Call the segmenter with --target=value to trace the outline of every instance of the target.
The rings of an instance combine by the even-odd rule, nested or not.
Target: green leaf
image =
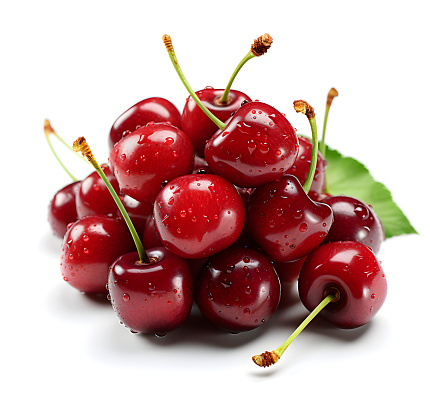
[[[355,197],[371,205],[382,222],[385,230],[385,236],[388,238],[404,234],[413,234],[417,233],[407,218],[401,210],[395,203],[390,192],[382,183],[375,181],[367,168],[360,162],[350,157],[345,157],[335,150],[327,147],[326,152],[327,167],[326,170],[326,179],[327,191],[333,195],[339,195],[343,194]]]

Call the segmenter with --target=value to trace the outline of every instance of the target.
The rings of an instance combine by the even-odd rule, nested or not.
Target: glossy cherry
[[[158,97],[151,97],[138,102],[118,117],[115,121],[110,131],[109,138],[109,149],[111,149],[120,139],[150,122],[162,122],[169,123],[176,127],[181,128],[181,115],[176,106],[166,99]]]
[[[338,327],[347,329],[359,327],[370,321],[382,306],[387,295],[387,283],[384,272],[377,258],[370,248],[360,243],[352,241],[343,241],[325,244],[319,247],[308,256],[302,267],[298,283],[300,298],[307,309],[313,310],[329,292],[334,292],[338,294],[338,300],[327,305],[319,314],[325,319]]]
[[[297,260],[288,262],[281,262],[273,261],[273,265],[275,269],[278,274],[281,284],[285,284],[294,283],[298,280],[300,273],[302,267],[306,259],[306,256]]]
[[[118,209],[107,188],[103,181],[100,177],[97,172],[93,172],[82,180],[79,190],[76,196],[76,206],[78,217],[81,218],[88,215],[95,215],[102,214],[116,216],[118,212]],[[116,178],[107,164],[102,164],[101,167],[117,193],[119,193],[119,186]]]
[[[330,230],[327,236],[324,240],[324,243],[335,241],[348,240],[357,241],[371,248],[377,254],[385,237],[384,233],[384,229],[380,220],[371,206],[356,198],[350,196],[341,195],[337,196],[333,196],[323,199],[321,202],[328,205],[332,208],[334,216],[334,221]]]
[[[311,164],[312,154],[312,143],[310,139],[302,136],[298,136],[299,148],[298,155],[290,169],[286,173],[296,176],[302,186],[303,186],[307,178]],[[325,188],[325,173],[327,162],[320,151],[318,151],[317,163],[312,183],[308,194],[313,200],[318,201]]]
[[[138,253],[134,252],[120,256],[112,265],[109,276],[108,286],[111,303],[121,322],[133,332],[148,333],[162,335],[180,326],[189,316],[193,302],[193,279],[186,261],[161,247],[146,250],[148,262],[140,261]]]
[[[172,180],[160,191],[154,204],[154,214],[155,224],[160,240],[167,249],[184,258],[198,259],[210,256],[232,245],[240,235],[244,224],[245,216],[244,206],[241,198],[233,185],[226,180],[219,176],[208,174],[192,174],[182,176]]]
[[[163,182],[191,172],[193,167],[194,155],[192,145],[188,137],[179,129],[167,123],[150,123],[128,135],[115,144],[111,152],[109,160],[120,187],[121,192],[139,201],[152,203],[160,190]]]
[[[297,136],[294,129],[284,115],[271,106],[261,102],[248,102],[242,106],[228,122],[224,128],[213,135],[206,145],[205,150],[205,159],[212,171],[240,187],[256,187],[270,182],[282,176],[293,164],[297,156],[299,147]]]
[[[257,187],[249,197],[246,214],[246,226],[252,238],[271,260],[282,262],[294,261],[305,256],[319,245],[327,235],[332,224],[333,218],[333,213],[330,207],[325,204],[315,202],[308,197],[295,176],[287,175],[264,186]]]
[[[254,329],[266,322],[274,314],[280,299],[280,283],[277,274],[268,258],[260,252],[249,248],[233,246],[212,256],[200,272],[196,284],[196,301],[202,314],[215,325],[228,331],[235,333]]]
[[[64,280],[72,286],[82,292],[89,293],[107,293],[106,287],[110,265],[121,255],[129,252],[135,250],[134,244],[126,225],[121,220],[103,215],[87,216],[82,218],[69,227],[64,237],[61,256],[61,272]]]
[[[196,103],[190,95],[185,104],[182,114],[181,126],[183,131],[189,136],[193,145],[195,152],[200,156],[204,156],[204,150],[206,143],[214,133],[218,130],[218,126],[210,119],[207,116]],[[220,120],[224,122],[228,120],[241,106],[244,101],[251,101],[251,98],[242,92],[234,90],[230,91],[227,103],[221,103],[220,99],[224,93],[224,89],[215,89],[211,87],[207,87],[202,90],[196,92],[197,96],[210,112]]]
[[[61,238],[63,238],[70,223],[72,223],[78,220],[75,201],[77,192],[79,191],[80,181],[76,181],[67,185],[58,191],[50,202],[48,208],[48,221],[55,235]]]

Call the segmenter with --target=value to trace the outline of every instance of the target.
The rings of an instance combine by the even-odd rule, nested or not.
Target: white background
[[[206,2],[83,1],[65,2],[44,0],[7,2],[0,6],[1,65],[0,88],[2,198],[1,203],[1,282],[2,318],[1,365],[3,369],[1,391],[10,401],[33,400],[39,397],[67,401],[155,400],[170,401],[185,396],[189,401],[265,399],[300,400],[338,399],[349,400],[392,400],[393,396],[419,402],[427,397],[428,367],[418,364],[430,358],[428,338],[429,240],[428,188],[429,114],[428,1],[310,1],[302,2],[226,1]],[[195,312],[186,325],[162,338],[132,334],[121,325],[109,304],[84,296],[63,282],[59,269],[60,240],[53,237],[47,221],[47,206],[54,193],[70,181],[53,157],[44,138],[43,123],[47,117],[59,134],[69,142],[84,134],[99,162],[107,161],[107,136],[114,119],[133,104],[150,96],[165,97],[182,109],[187,94],[171,65],[161,39],[163,34],[170,34],[183,71],[195,91],[206,86],[223,87],[254,39],[267,31],[275,40],[268,54],[247,63],[232,86],[283,111],[299,132],[310,134],[306,118],[293,112],[292,101],[303,98],[314,106],[321,129],[327,91],[334,86],[341,94],[333,102],[327,129],[327,144],[363,162],[377,180],[383,182],[420,234],[387,239],[379,254],[388,280],[389,293],[385,304],[372,323],[355,331],[338,330],[317,319],[299,336],[276,365],[265,370],[252,364],[250,356],[280,346],[306,314],[296,296],[262,328],[235,336],[216,331]],[[58,142],[53,141],[70,170],[82,179],[90,170]]]

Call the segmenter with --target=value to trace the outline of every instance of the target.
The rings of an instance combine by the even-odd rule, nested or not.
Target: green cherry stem
[[[338,290],[334,290],[326,296],[319,304],[305,319],[282,345],[275,349],[270,352],[266,351],[260,355],[256,355],[252,357],[253,362],[261,367],[267,367],[277,362],[285,351],[299,334],[303,331],[310,322],[330,303],[338,300],[340,296]]]
[[[79,137],[73,144],[73,150],[76,152],[81,152],[84,157],[90,162],[101,178],[104,182],[113,198],[121,213],[127,225],[136,246],[141,264],[149,261],[146,253],[142,243],[136,230],[124,206],[116,192],[104,173],[94,156],[84,137]]]
[[[226,127],[226,124],[220,120],[210,112],[207,108],[200,100],[195,93],[186,79],[180,67],[175,54],[170,36],[165,34],[163,37],[163,41],[167,50],[172,63],[179,77],[186,88],[190,95],[196,103],[207,116],[209,118],[216,124],[218,128],[222,130]]]
[[[226,87],[222,96],[218,101],[220,104],[224,104],[228,103],[229,95],[230,90],[234,80],[240,70],[246,62],[255,57],[258,57],[266,53],[269,48],[270,48],[273,41],[272,37],[267,33],[254,40],[250,50],[243,58],[238,65],[234,71]]]
[[[301,113],[305,114],[309,121],[311,127],[312,135],[312,151],[311,162],[308,174],[303,186],[304,191],[308,194],[312,184],[314,177],[316,169],[318,153],[318,138],[316,122],[314,109],[305,101],[301,100],[296,100],[298,101],[294,101],[294,107],[297,113],[301,112]]]
[[[51,125],[49,121],[50,120],[45,119],[44,126],[45,136],[47,140],[49,146],[53,154],[62,167],[74,182],[78,181],[78,179],[68,170],[59,157],[54,148],[50,139],[50,135],[53,134],[57,136],[57,138],[59,138],[56,134]],[[67,146],[70,148],[68,145]]]
[[[322,137],[320,150],[323,157],[325,158],[326,154],[325,135],[328,116],[331,105],[334,98],[338,96],[338,92],[335,88],[331,88],[328,94],[327,98],[325,114],[324,121]]]

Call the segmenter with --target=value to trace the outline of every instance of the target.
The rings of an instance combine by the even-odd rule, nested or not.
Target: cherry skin
[[[159,193],[154,204],[154,216],[156,229],[162,243],[167,249],[184,258],[196,259],[208,257],[232,245],[240,235],[245,222],[245,209],[241,197],[231,183],[219,176],[208,174],[190,174],[173,179]]]
[[[249,197],[246,215],[246,227],[253,239],[272,261],[289,262],[302,258],[318,246],[326,238],[333,221],[333,212],[328,205],[315,202],[309,198],[295,176],[287,175],[264,186],[257,187]]]
[[[75,222],[78,218],[76,207],[76,194],[78,193],[81,181],[77,181],[69,184],[64,187],[57,192],[49,204],[48,211],[48,221],[55,235],[61,238],[63,238],[70,223]]]
[[[94,171],[83,180],[76,196],[76,206],[78,217],[79,218],[89,215],[97,215],[101,214],[110,215],[117,215],[119,212],[115,203],[105,184],[97,172]],[[102,164],[101,167],[103,171],[114,188],[117,193],[119,193],[119,186],[117,180],[111,171],[110,167],[106,164]]]
[[[152,218],[153,204],[141,201],[138,201],[126,195],[122,195],[120,198],[130,218],[138,233],[142,234],[145,230],[148,220]],[[122,215],[118,208],[117,214],[121,219]],[[144,242],[145,247],[151,247]]]
[[[299,149],[297,157],[295,160],[293,165],[286,173],[296,176],[302,186],[307,178],[310,167],[312,156],[312,143],[310,139],[302,136],[298,136],[299,145]],[[322,155],[320,151],[318,151],[317,162],[314,176],[308,196],[317,202],[325,187],[325,173],[327,162]]]
[[[213,135],[206,145],[205,150],[205,158],[212,171],[240,187],[256,187],[270,182],[282,176],[293,165],[299,149],[297,136],[294,129],[286,118],[273,107],[261,102],[248,102],[242,106],[228,122],[225,128]]]
[[[218,253],[210,258],[206,266],[202,268],[197,279],[195,296],[199,309],[206,318],[217,326],[234,333],[251,330],[261,325],[269,319],[275,311],[279,303],[280,297],[280,283],[277,274],[268,258],[259,251],[243,247],[233,246]]]
[[[212,122],[189,95],[185,104],[182,114],[181,126],[183,131],[189,136],[193,145],[195,151],[199,156],[203,156],[206,143],[210,138],[219,128]],[[230,118],[232,114],[236,112],[244,101],[252,101],[247,95],[239,91],[234,90],[230,90],[228,102],[224,103],[218,102],[224,93],[224,89],[215,89],[210,86],[200,91],[196,92],[197,96],[213,115],[214,115],[220,120],[224,122]]]
[[[297,282],[298,278],[299,278],[300,272],[305,260],[306,260],[306,256],[297,260],[289,262],[281,262],[273,261],[273,265],[275,269],[278,274],[281,284],[293,283]]]
[[[109,149],[111,149],[120,139],[150,122],[164,122],[169,123],[176,127],[181,128],[181,115],[178,109],[169,101],[163,98],[157,97],[153,97],[142,100],[134,105],[116,119],[110,131],[109,140]]]
[[[124,222],[118,219],[102,215],[88,216],[82,218],[69,227],[64,237],[61,258],[61,272],[64,280],[72,286],[82,292],[89,293],[96,293],[107,294],[106,287],[110,265],[121,255],[129,252],[135,250],[135,245],[128,229]]]
[[[137,252],[128,253],[118,258],[112,265],[109,275],[108,287],[111,303],[121,322],[133,332],[163,335],[180,326],[189,316],[193,302],[193,279],[186,261],[161,247],[146,250],[149,261],[148,263],[141,262]]]
[[[385,237],[384,233],[384,229],[380,220],[374,211],[373,208],[357,198],[343,195],[327,197],[321,201],[332,208],[334,216],[334,222],[324,242],[347,240],[357,241],[371,248],[377,254]]]
[[[302,268],[298,282],[299,294],[301,300],[306,308],[311,311],[316,307],[327,294],[334,291],[338,293],[339,299],[328,304],[319,314],[328,321],[338,327],[348,329],[359,327],[370,321],[378,311],[384,302],[387,292],[387,282],[382,267],[372,250],[363,244],[353,241],[340,241],[321,245],[308,256]]]
[[[150,123],[128,135],[115,144],[111,152],[109,160],[119,184],[121,192],[139,201],[152,203],[160,190],[163,182],[191,172],[193,167],[194,159],[194,153],[190,140],[180,129],[165,123]]]

